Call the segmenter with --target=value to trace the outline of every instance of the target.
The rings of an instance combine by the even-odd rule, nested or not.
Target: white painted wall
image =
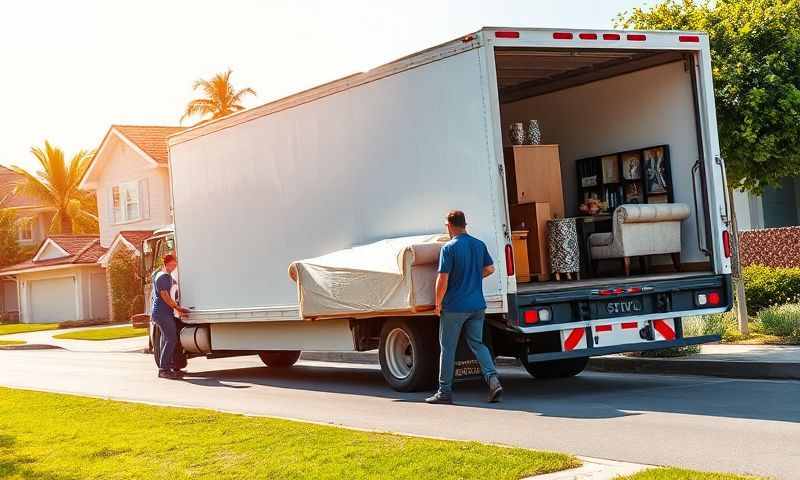
[[[137,152],[114,136],[110,144],[109,157],[104,162],[98,174],[97,191],[98,210],[100,221],[100,240],[102,246],[109,247],[118,233],[125,230],[149,230],[158,228],[171,223],[168,171],[165,165],[157,167],[148,162]],[[143,211],[143,218],[138,221],[115,224],[113,214],[112,187],[123,182],[143,180],[147,180],[147,197],[141,207]]]
[[[57,321],[90,319],[107,317],[107,309],[99,307],[101,300],[94,300],[95,295],[99,297],[107,304],[107,292],[103,289],[92,289],[92,274],[103,274],[104,270],[100,266],[88,265],[53,270],[18,274],[20,306],[20,322],[29,323],[32,319],[32,315],[36,302],[41,302],[42,298],[37,298],[35,292],[31,287],[31,282],[38,280],[60,278],[73,278],[76,286],[74,303],[71,308],[64,308],[63,318]]]
[[[690,169],[698,158],[697,142],[690,74],[685,70],[683,61],[664,65],[500,106],[505,143],[508,142],[507,127],[510,123],[532,119],[538,119],[543,135],[543,143],[560,145],[566,212],[567,217],[578,215],[577,206],[576,160],[583,158],[664,144],[669,144],[675,201],[689,205],[693,215],[682,224],[683,261],[703,261],[707,259],[699,251],[697,243]]]

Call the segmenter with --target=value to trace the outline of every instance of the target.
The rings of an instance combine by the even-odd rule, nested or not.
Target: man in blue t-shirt
[[[175,309],[182,314],[190,313],[188,309],[179,306],[171,295],[171,291],[173,283],[172,273],[177,267],[177,260],[174,255],[169,254],[164,256],[163,261],[164,267],[154,275],[153,282],[151,320],[160,331],[160,343],[152,347],[159,349],[159,371],[158,375],[160,378],[181,379],[183,372],[173,367],[173,357],[178,344],[178,335],[175,317]]]
[[[452,403],[452,387],[456,349],[463,328],[469,347],[477,358],[489,388],[488,401],[493,402],[499,401],[503,389],[499,381],[492,356],[483,341],[483,334],[486,305],[482,288],[483,279],[495,272],[494,266],[485,244],[481,241],[467,234],[465,216],[462,211],[455,210],[448,213],[446,226],[451,239],[441,250],[436,287],[436,312],[440,317],[440,326],[439,337],[441,350],[439,374],[439,388],[436,394],[426,399],[426,403]]]

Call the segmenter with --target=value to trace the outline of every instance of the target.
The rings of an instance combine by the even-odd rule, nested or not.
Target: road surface
[[[38,351],[0,351],[0,385],[89,395],[115,399],[218,409],[224,411],[298,419],[366,429],[505,444],[632,462],[765,475],[786,479],[795,478],[800,467],[800,382],[743,380],[699,377],[586,373],[571,379],[547,382],[535,381],[519,368],[501,368],[506,394],[503,404],[483,404],[484,388],[478,383],[456,385],[456,406],[430,406],[422,403],[426,393],[397,393],[386,387],[376,367],[303,361],[292,369],[280,370],[265,368],[255,356],[212,360],[193,359],[188,369],[192,374],[183,381],[157,380],[151,357],[140,353],[109,353],[44,350]]]

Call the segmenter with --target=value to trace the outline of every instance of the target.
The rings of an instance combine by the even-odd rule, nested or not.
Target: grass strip
[[[52,338],[59,339],[85,340],[96,341],[111,340],[145,336],[148,334],[147,329],[141,329],[128,326],[116,327],[102,328],[83,330],[55,335]]]
[[[25,341],[17,340],[4,340],[0,339],[0,346],[7,346],[22,345],[26,343]]]
[[[65,395],[0,388],[0,479],[44,478],[49,480],[110,479],[234,479],[257,478],[282,479],[381,479],[385,478],[510,480],[577,467],[581,462],[569,455],[463,442],[428,439],[390,434],[365,432],[293,421],[228,414],[205,410],[161,407]]]
[[[25,333],[48,330],[53,330],[58,328],[58,323],[53,323],[51,324],[12,324],[0,325],[0,335],[5,335],[21,333]]]
[[[742,476],[722,473],[704,472],[674,468],[655,468],[642,471],[638,473],[629,476],[619,477],[614,480],[760,480],[762,477],[746,476]]]

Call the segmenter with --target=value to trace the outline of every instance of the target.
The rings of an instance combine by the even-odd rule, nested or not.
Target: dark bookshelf
[[[653,203],[670,203],[674,202],[668,144],[580,159],[576,161],[578,192],[578,206],[591,197],[596,198],[601,204],[601,214],[610,214],[621,204]]]

